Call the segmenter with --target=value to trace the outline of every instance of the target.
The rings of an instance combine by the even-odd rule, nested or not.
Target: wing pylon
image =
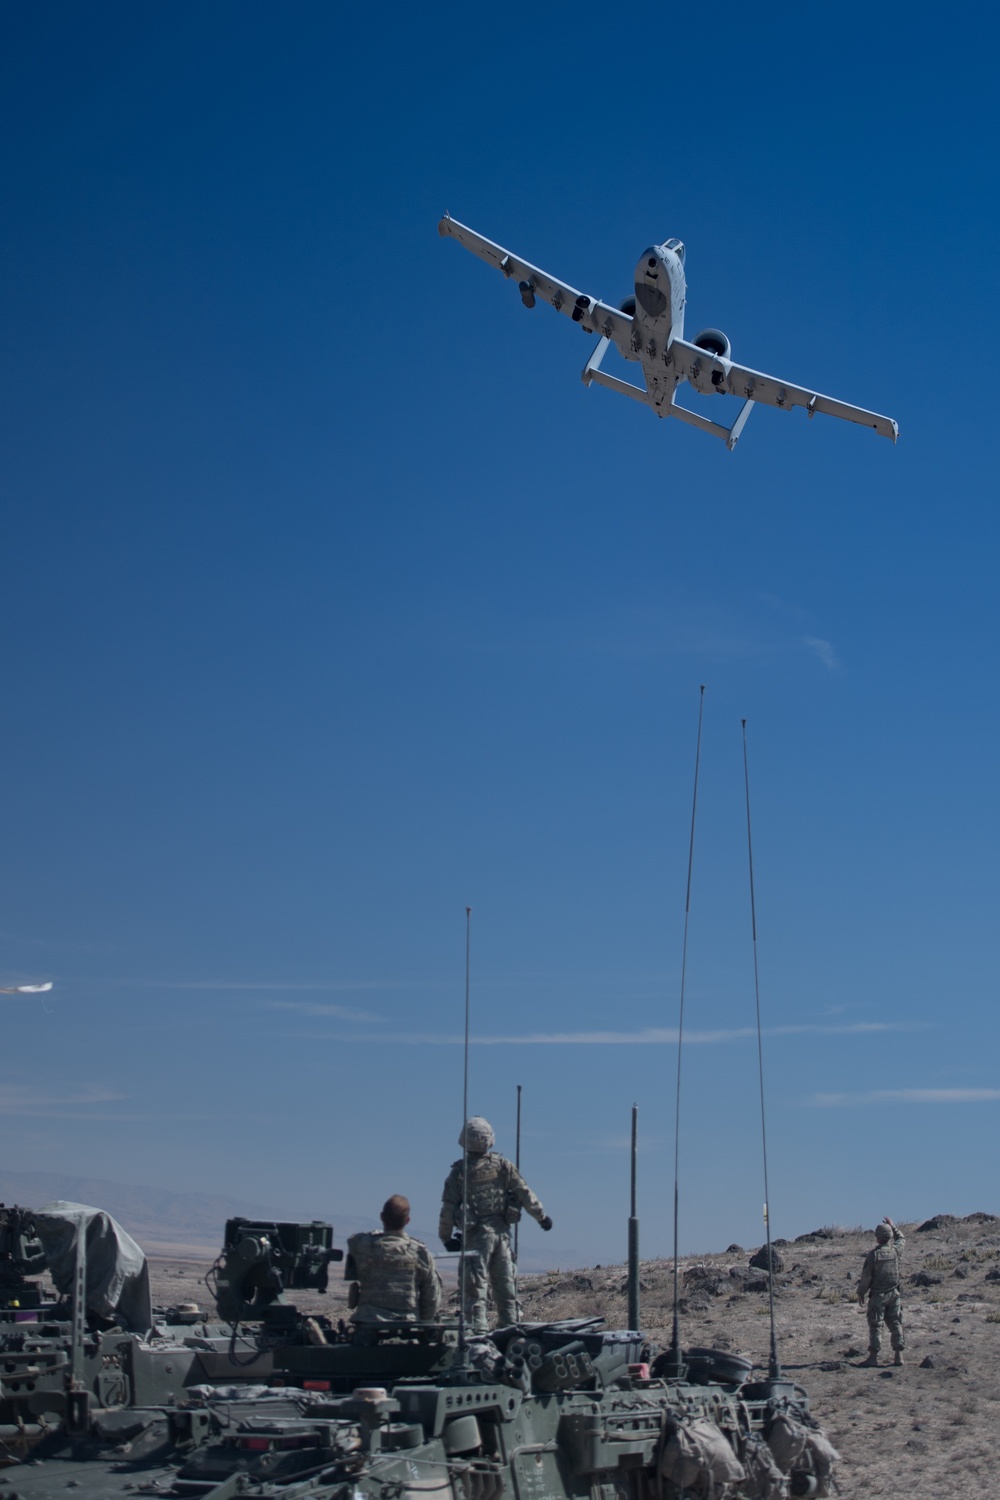
[[[628,314],[559,280],[456,221],[446,214],[439,222],[438,229],[441,237],[451,237],[476,256],[497,269],[509,280],[515,280],[525,306],[532,307],[541,300],[579,324],[587,334],[597,333],[613,342],[624,358],[633,360],[637,357],[632,345],[633,319]]]

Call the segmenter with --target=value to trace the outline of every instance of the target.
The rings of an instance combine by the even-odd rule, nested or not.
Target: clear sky
[[[995,76],[981,13],[914,6],[545,8],[146,3],[5,7],[3,22],[3,747],[0,983],[52,978],[49,997],[1,999],[0,1123],[7,1166],[233,1194],[289,1215],[369,1224],[390,1191],[412,1197],[415,1229],[430,1238],[460,1124],[466,905],[472,908],[470,1101],[513,1155],[516,1084],[524,1086],[523,1166],[556,1226],[521,1233],[526,1263],[566,1265],[625,1258],[630,1107],[640,1105],[642,1253],[670,1247],[675,1046],[699,684],[707,685],[689,944],[681,1152],[682,1249],[762,1239],[753,975],[740,719],[748,722],[773,1233],[997,1207],[997,522],[993,352],[997,345]],[[618,303],[644,246],[675,234],[687,243],[688,329],[723,327],[740,361],[897,418],[899,445],[832,419],[756,410],[736,451],[578,379],[592,344],[545,306],[528,313],[502,277],[435,232],[443,210],[591,294]]]

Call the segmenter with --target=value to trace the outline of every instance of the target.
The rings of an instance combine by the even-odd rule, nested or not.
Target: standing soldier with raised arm
[[[896,1366],[902,1366],[904,1343],[900,1290],[901,1282],[901,1255],[905,1238],[887,1215],[875,1230],[877,1244],[866,1255],[857,1290],[859,1305],[863,1308],[867,1296],[867,1317],[869,1329],[869,1354],[863,1365],[869,1367],[877,1366],[883,1318],[888,1327]]]
[[[465,1249],[465,1298],[473,1334],[487,1333],[487,1287],[492,1288],[500,1327],[519,1323],[521,1312],[517,1297],[516,1272],[510,1245],[510,1224],[517,1222],[523,1208],[548,1232],[553,1223],[513,1163],[492,1149],[495,1137],[490,1123],[480,1116],[468,1119],[458,1139],[465,1155],[453,1164],[444,1186],[438,1233],[447,1250]],[[463,1181],[467,1156],[468,1202],[463,1213]]]

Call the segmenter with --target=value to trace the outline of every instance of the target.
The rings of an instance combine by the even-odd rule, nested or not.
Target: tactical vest
[[[373,1233],[354,1234],[348,1241],[348,1248],[353,1257],[360,1285],[359,1302],[373,1304],[404,1316],[416,1316],[418,1309],[417,1274],[420,1266],[419,1244],[406,1235]]]
[[[468,1164],[468,1201],[469,1217],[473,1224],[479,1220],[504,1216],[507,1208],[508,1184],[507,1162],[495,1152],[478,1156],[470,1156]]]
[[[897,1251],[889,1244],[875,1248],[871,1253],[873,1258],[871,1290],[878,1294],[893,1291],[900,1283],[900,1269]]]

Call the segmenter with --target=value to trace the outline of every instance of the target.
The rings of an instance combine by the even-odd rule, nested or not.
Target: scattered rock
[[[995,1267],[986,1273],[985,1280],[988,1282],[996,1282],[1000,1281],[1000,1267]]]
[[[977,1211],[967,1215],[962,1222],[985,1223],[996,1222],[998,1216],[988,1213]]]
[[[749,1266],[766,1272],[769,1268],[769,1247],[765,1244],[750,1257]],[[770,1249],[770,1269],[773,1274],[781,1273],[784,1269],[784,1261],[781,1255],[772,1245]]]
[[[932,1355],[927,1355],[920,1363],[919,1368],[928,1369],[932,1369],[936,1367],[936,1361]]]
[[[772,1247],[788,1246],[789,1242],[786,1238],[780,1237],[771,1240]]]
[[[817,1240],[827,1240],[834,1237],[834,1230],[828,1227],[823,1227],[816,1230],[796,1237],[794,1243],[800,1243],[811,1242]]]
[[[894,1375],[894,1370],[891,1368],[880,1370],[879,1374],[882,1379],[892,1379]]]
[[[732,1243],[727,1248],[725,1252],[728,1255],[742,1255],[745,1253],[743,1247],[736,1243]]]
[[[936,1230],[951,1225],[955,1224],[957,1220],[956,1216],[948,1214],[940,1214],[932,1217],[920,1224],[917,1228],[916,1232],[926,1232]]]
[[[851,1344],[843,1353],[845,1359],[850,1359],[858,1357],[863,1353],[862,1349]]]
[[[684,1270],[684,1287],[695,1293],[703,1293],[714,1296],[719,1296],[731,1290],[727,1274],[725,1278],[719,1268],[697,1265]]]
[[[943,1283],[943,1277],[940,1273],[924,1271],[922,1270],[909,1277],[910,1284],[915,1286],[928,1287],[938,1285]]]
[[[818,1367],[821,1371],[828,1372],[838,1372],[843,1371],[846,1367],[844,1360],[826,1360],[819,1363]]]
[[[959,1263],[954,1269],[952,1273],[952,1277],[963,1279],[968,1277],[969,1273],[969,1266],[964,1263]]]

